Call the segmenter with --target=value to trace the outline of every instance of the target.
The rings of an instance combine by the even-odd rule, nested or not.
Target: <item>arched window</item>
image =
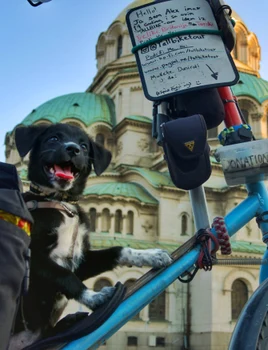
[[[120,210],[116,210],[115,215],[115,225],[114,229],[115,233],[122,233],[123,220],[122,211]]]
[[[127,280],[124,284],[127,288],[131,287],[136,281],[136,280],[132,278],[132,279]],[[132,319],[133,320],[135,320],[140,319],[139,314],[139,313],[135,315]]]
[[[248,51],[247,34],[247,30],[243,24],[239,23],[237,23],[235,27],[236,35],[236,42],[233,51],[234,58],[246,64],[248,63]]]
[[[135,336],[128,336],[127,341],[127,345],[130,346],[135,346],[135,348],[138,344],[138,338]]]
[[[108,279],[104,278],[101,278],[97,280],[94,285],[93,289],[95,292],[99,292],[102,288],[107,287],[111,287],[112,285],[112,284]]]
[[[102,68],[106,63],[105,61],[106,53],[106,36],[103,32],[100,37],[97,43],[96,50],[97,66],[98,70]]]
[[[111,224],[110,213],[108,209],[107,208],[102,211],[101,229],[102,232],[109,232]]]
[[[159,347],[165,347],[165,338],[163,337],[157,337],[156,340],[156,346]]]
[[[188,227],[188,218],[186,214],[183,214],[181,217],[181,235],[187,235]]]
[[[97,215],[96,210],[95,208],[91,208],[89,213],[90,221],[90,231],[92,232],[96,232],[96,221]]]
[[[238,279],[233,282],[232,286],[231,299],[232,319],[233,320],[237,320],[242,310],[248,299],[248,290],[247,286],[245,282],[239,279]]]
[[[251,124],[251,115],[257,114],[258,112],[258,107],[257,103],[256,103],[251,100],[245,98],[241,98],[238,100],[238,104],[245,120],[247,124]],[[239,84],[243,84],[245,83],[241,80],[240,79]],[[254,132],[256,130],[253,130],[253,134]]]
[[[121,34],[119,37],[118,35],[117,44],[117,59],[121,57],[122,53],[123,45],[123,39]]]
[[[232,51],[233,55],[235,59],[238,59],[238,43],[236,40],[235,45]]]
[[[103,134],[99,133],[96,135],[96,142],[101,145],[104,146],[105,139]]]
[[[126,233],[130,235],[133,235],[134,227],[134,213],[132,211],[128,211],[127,216],[127,226],[126,230],[127,229]]]
[[[149,317],[151,321],[164,321],[165,319],[165,311],[166,307],[165,303],[166,295],[165,291],[164,291],[149,304]]]
[[[70,125],[77,127],[81,129],[82,127],[83,126],[79,123],[74,121],[68,121],[67,124]],[[74,103],[73,107],[75,105]]]
[[[249,121],[249,111],[247,109],[241,108],[241,111],[244,118],[247,124]]]
[[[257,38],[252,32],[250,35],[248,44],[249,44],[248,48],[248,52],[249,56],[248,64],[251,68],[255,70],[259,70],[260,53],[260,49]]]

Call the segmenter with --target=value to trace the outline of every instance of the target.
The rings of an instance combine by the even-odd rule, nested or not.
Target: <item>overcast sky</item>
[[[6,0],[1,2],[0,17],[1,28],[0,33],[1,60],[0,71],[0,160],[4,161],[4,149],[3,145],[6,132],[11,130],[30,112],[44,102],[57,96],[75,92],[82,92],[89,86],[96,72],[95,47],[99,34],[106,30],[119,13],[132,1],[128,0],[54,0],[35,8],[31,7],[26,0]],[[268,1],[233,0],[225,1],[237,12],[247,25],[249,30],[254,32],[258,37],[262,49],[261,76],[268,81],[268,56],[267,23]]]

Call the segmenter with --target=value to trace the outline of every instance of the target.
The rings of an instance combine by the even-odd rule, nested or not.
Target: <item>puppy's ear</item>
[[[15,133],[15,141],[17,149],[21,158],[25,157],[27,154],[33,147],[37,139],[48,127],[48,126],[43,125],[41,126],[36,126],[20,127],[16,128]]]
[[[91,140],[90,141],[91,146],[90,157],[90,162],[92,162],[96,175],[99,175],[105,171],[105,169],[109,166],[112,156],[110,152],[100,145]]]

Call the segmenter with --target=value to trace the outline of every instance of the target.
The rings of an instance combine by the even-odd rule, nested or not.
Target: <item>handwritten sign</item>
[[[206,0],[169,0],[171,1],[158,2],[131,9],[127,14],[127,23],[132,43],[134,47],[138,67],[145,95],[150,100],[155,100],[202,88],[233,85],[238,81],[239,77],[237,70],[229,53],[226,49],[220,36],[214,33],[219,33],[217,24],[211,8]]]

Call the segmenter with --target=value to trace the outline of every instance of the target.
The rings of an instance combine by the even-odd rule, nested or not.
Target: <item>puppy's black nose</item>
[[[80,146],[73,142],[67,142],[69,143],[65,143],[65,148],[67,152],[71,155],[79,155],[80,153]]]

